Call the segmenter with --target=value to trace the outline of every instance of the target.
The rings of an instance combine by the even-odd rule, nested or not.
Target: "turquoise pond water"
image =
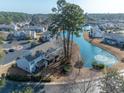
[[[105,65],[110,67],[111,66],[117,62],[118,62],[117,58],[113,55],[103,49],[100,48],[95,46],[96,45],[93,45],[87,41],[83,38],[83,33],[80,33],[80,37],[78,37],[74,36],[74,42],[77,43],[77,44],[80,48],[80,52],[81,56],[84,61],[84,66],[90,68],[92,67],[92,62],[97,61],[95,62],[100,63],[105,64]]]

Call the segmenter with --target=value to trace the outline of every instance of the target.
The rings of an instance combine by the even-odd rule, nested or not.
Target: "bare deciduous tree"
[[[124,79],[122,75],[120,75],[120,73],[115,69],[107,69],[106,73],[105,74],[105,75],[101,81],[101,86],[100,84],[101,89],[101,93],[124,93]]]
[[[79,80],[78,82],[78,78],[77,80],[78,76],[80,76],[81,72],[80,74],[80,68],[79,71],[77,74],[77,76],[76,74],[74,78],[73,76],[73,79],[69,81],[68,80],[68,84],[63,85],[63,93],[98,93],[94,91],[96,90],[94,89],[96,89],[98,85],[96,84],[99,83],[95,80],[94,75],[95,77],[96,73],[90,73],[90,76],[89,74],[86,78],[86,76],[82,77],[83,80]]]

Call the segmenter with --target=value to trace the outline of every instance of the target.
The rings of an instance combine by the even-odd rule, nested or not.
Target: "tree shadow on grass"
[[[20,75],[18,76],[22,75],[20,76],[26,76],[28,73],[29,75],[29,73],[21,69],[16,66],[13,66],[13,65],[9,68],[8,69],[6,74],[9,75]]]

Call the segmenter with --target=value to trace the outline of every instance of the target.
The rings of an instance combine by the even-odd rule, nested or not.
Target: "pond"
[[[109,67],[116,63],[117,62],[118,62],[117,58],[113,55],[105,50],[95,46],[96,45],[93,45],[84,39],[83,34],[84,33],[80,33],[80,37],[78,37],[74,36],[74,41],[80,48],[80,52],[81,56],[84,61],[84,67],[91,68],[92,66],[92,64],[95,60],[97,63],[101,63],[104,64]]]

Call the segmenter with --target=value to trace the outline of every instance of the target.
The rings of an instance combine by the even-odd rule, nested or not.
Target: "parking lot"
[[[9,43],[11,42],[1,45],[0,47],[2,47],[5,51],[5,56],[0,60],[0,64],[2,65],[12,62],[12,61],[17,59],[17,58],[25,55],[30,52],[28,51],[30,50],[26,50],[29,46],[30,48],[30,43],[21,44],[28,41],[15,41],[13,42]],[[11,52],[10,50],[11,48]],[[16,49],[13,49],[14,48]]]

